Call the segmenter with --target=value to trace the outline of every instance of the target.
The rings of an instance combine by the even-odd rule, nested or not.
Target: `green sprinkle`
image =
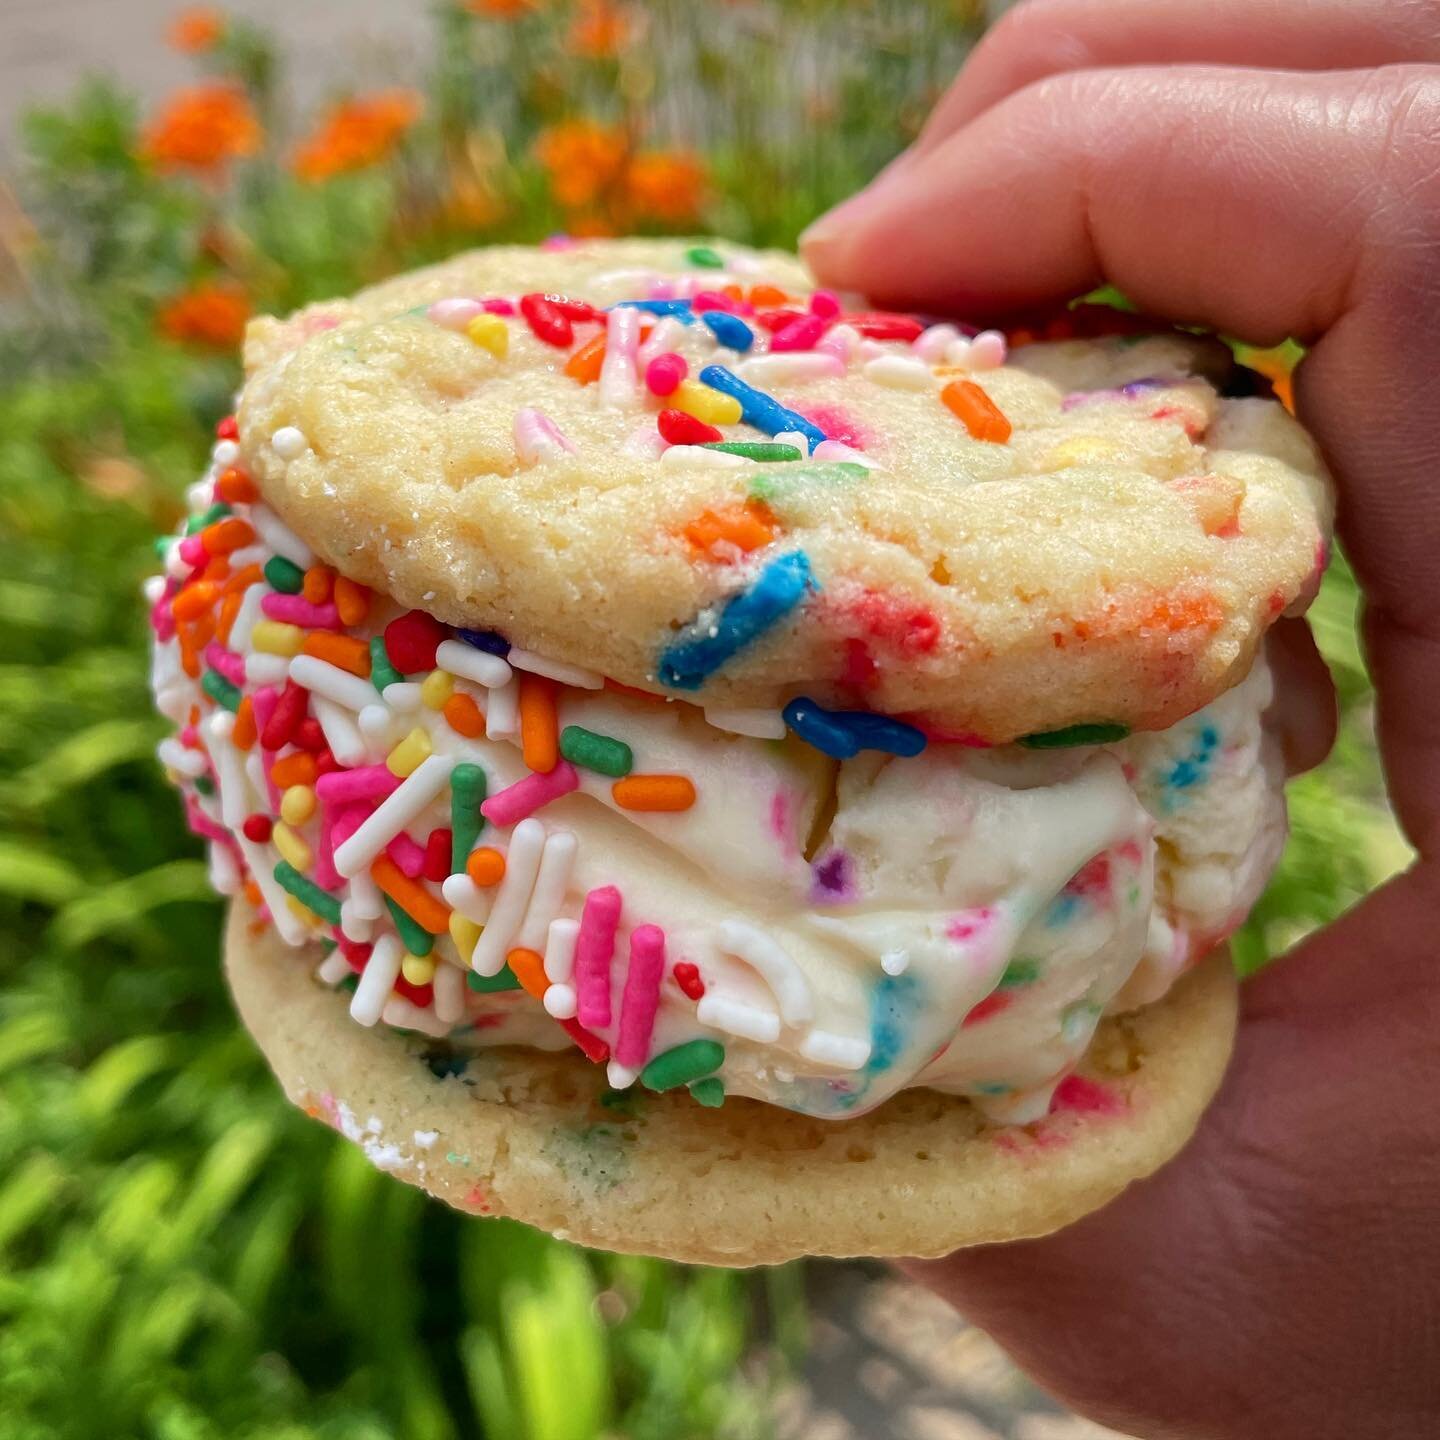
[[[804,458],[797,447],[785,443],[739,442],[707,442],[700,447],[761,462],[796,462]]]
[[[1052,731],[1035,733],[1021,737],[1017,743],[1028,748],[1037,749],[1064,748],[1112,743],[1123,739],[1130,734],[1129,727],[1119,723],[1098,722],[1086,724],[1079,724]]]
[[[206,670],[201,679],[201,688],[215,703],[232,712],[237,711],[242,697],[240,690],[216,670]]]
[[[434,938],[405,911],[387,895],[385,902],[398,931],[403,944],[409,953],[418,957],[428,956],[433,948]]]
[[[718,1108],[723,1105],[726,1093],[723,1082],[717,1077],[712,1076],[692,1083],[689,1088],[691,1096],[701,1105],[710,1108]]]
[[[753,498],[768,499],[787,491],[797,484],[814,483],[825,485],[862,479],[869,475],[866,467],[854,462],[833,462],[812,465],[806,464],[788,464],[774,472],[761,472],[752,478],[750,492]]]
[[[485,824],[479,808],[487,797],[488,785],[486,771],[477,764],[465,762],[456,765],[451,772],[451,822],[452,836],[451,873],[459,873],[464,870],[466,860]]]
[[[723,257],[711,247],[705,246],[695,246],[688,249],[685,253],[686,260],[692,265],[703,268],[723,269],[726,265]]]
[[[497,974],[490,976],[483,976],[473,971],[468,972],[467,983],[471,990],[480,993],[492,993],[515,990],[522,988],[519,980],[506,965]]]
[[[194,780],[194,787],[199,794],[209,797],[215,793],[215,784],[208,776],[201,775]]]
[[[343,977],[339,982],[336,988],[352,995],[358,987],[359,980],[359,976],[352,972]]]
[[[1040,960],[1027,958],[1017,958],[1009,963],[1003,973],[999,982],[999,989],[1017,988],[1034,983],[1040,976],[1042,967]]]
[[[278,884],[314,913],[332,925],[339,926],[341,918],[340,902],[314,882],[301,874],[287,862],[281,861],[275,867],[273,874]]]
[[[640,1076],[641,1084],[655,1091],[667,1091],[700,1079],[711,1074],[723,1064],[725,1057],[725,1047],[717,1041],[706,1039],[697,1039],[672,1048],[654,1057],[643,1069]]]
[[[582,727],[572,725],[564,728],[560,736],[559,749],[564,759],[578,766],[615,778],[627,776],[633,768],[633,752],[627,744],[614,738],[596,733]]]
[[[172,535],[156,536],[152,543],[154,551],[162,560],[167,557],[171,546],[176,543],[176,537]]]
[[[383,635],[376,635],[371,638],[369,645],[372,666],[371,679],[377,690],[383,693],[384,689],[392,684],[403,682],[404,676],[391,664],[385,646]]]
[[[231,507],[218,501],[200,515],[194,516],[187,521],[185,532],[187,536],[194,535],[210,524],[233,513]]]
[[[267,582],[274,590],[288,594],[295,594],[301,592],[305,571],[283,556],[275,555],[263,566],[263,573]]]

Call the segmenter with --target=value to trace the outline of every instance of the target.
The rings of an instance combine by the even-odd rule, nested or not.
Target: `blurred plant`
[[[420,96],[411,90],[393,89],[340,102],[332,108],[314,133],[302,140],[294,156],[293,169],[305,181],[318,182],[379,164],[390,158],[409,129],[416,123],[424,107]]]
[[[175,93],[146,130],[140,149],[141,157],[163,171],[187,170],[208,178],[220,178],[232,161],[258,153],[263,134],[249,97],[237,86],[220,82],[192,86]]]

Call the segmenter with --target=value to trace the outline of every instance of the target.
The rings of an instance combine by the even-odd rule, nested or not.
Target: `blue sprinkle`
[[[694,316],[692,302],[688,300],[625,300],[608,307],[609,309],[624,308],[634,308],[658,316],[673,316],[688,324],[694,324]]]
[[[909,1023],[918,1011],[920,1002],[918,982],[914,976],[894,976],[884,975],[877,982],[871,996],[871,1028],[872,1052],[865,1068],[870,1074],[882,1072],[892,1067],[905,1047]]]
[[[926,736],[915,727],[889,717],[862,711],[834,711],[826,709],[807,697],[798,697],[783,708],[782,715],[787,725],[803,740],[832,758],[849,759],[864,748],[909,757],[919,755],[926,747]]]
[[[700,312],[700,318],[720,344],[740,352],[750,351],[754,343],[754,334],[750,327],[738,317],[724,311],[711,309]]]
[[[781,405],[771,397],[749,385],[723,366],[710,365],[700,371],[698,379],[713,389],[733,397],[741,404],[743,421],[772,436],[783,432],[794,431],[805,435],[813,448],[828,439],[825,432],[805,417]]]
[[[463,641],[473,647],[502,658],[507,657],[511,647],[506,639],[494,631],[457,628],[455,634]]]
[[[730,598],[716,616],[713,611],[704,611],[660,657],[659,678],[663,684],[678,690],[698,690],[707,678],[736,654],[782,620],[811,591],[819,590],[805,552],[795,551],[774,559],[762,570],[751,587]]]

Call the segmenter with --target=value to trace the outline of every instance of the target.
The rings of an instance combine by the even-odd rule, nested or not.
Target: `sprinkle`
[[[615,778],[627,776],[633,767],[633,753],[630,746],[617,739],[599,734],[579,726],[570,725],[564,728],[559,739],[559,750],[562,757],[573,764]]]
[[[596,672],[537,655],[532,652],[512,645],[509,650],[509,663],[516,668],[537,674],[566,685],[584,689],[598,690],[604,687],[603,677]]]
[[[894,340],[912,342],[922,334],[925,328],[921,322],[913,317],[885,312],[847,315],[845,321],[860,334],[870,339],[879,341]]]
[[[287,594],[298,594],[301,590],[304,578],[304,571],[283,556],[277,554],[271,557],[263,567],[263,574],[266,582],[276,591]]]
[[[315,605],[298,596],[271,593],[264,596],[261,603],[262,611],[268,618],[307,629],[324,629],[333,630],[342,628],[338,612],[333,603]]]
[[[302,825],[311,818],[316,808],[316,793],[312,787],[300,785],[289,787],[282,796],[280,811],[281,817],[287,825],[294,826]]]
[[[846,1070],[858,1070],[863,1068],[870,1058],[873,1046],[867,1038],[846,1036],[815,1029],[810,1031],[798,1048],[801,1055],[814,1062]]]
[[[314,563],[315,558],[311,549],[285,525],[274,512],[264,505],[253,505],[249,517],[261,539],[269,550],[283,556],[303,571]]]
[[[774,353],[748,358],[736,367],[737,373],[746,379],[764,384],[777,385],[799,383],[842,375],[846,368],[844,359],[827,352],[805,351],[794,353]]]
[[[813,1002],[809,985],[802,971],[790,955],[766,933],[751,924],[735,919],[726,919],[717,928],[717,938],[723,949],[746,962],[762,976],[776,998],[781,1014],[787,1025],[799,1025],[809,1021],[813,1013]]]
[[[318,778],[316,788],[318,798],[327,805],[334,805],[383,800],[399,788],[400,779],[384,765],[371,765],[333,772]]]
[[[454,692],[453,679],[449,673],[441,669],[436,669],[431,672],[421,684],[420,698],[422,703],[426,708],[437,711],[443,711],[445,705]]]
[[[370,638],[369,645],[371,660],[371,681],[375,688],[382,692],[389,686],[403,681],[403,675],[393,667],[388,657],[383,636],[377,635]]]
[[[815,290],[810,299],[810,309],[811,313],[826,319],[834,319],[840,315],[842,307],[838,296],[834,291],[826,289]]]
[[[1006,443],[1011,437],[1012,427],[1009,421],[980,386],[968,380],[954,380],[945,385],[941,392],[941,398],[946,407],[961,421],[974,439],[994,443]]]
[[[491,796],[481,805],[481,813],[492,823],[502,828],[509,826],[531,815],[537,810],[577,788],[579,781],[578,773],[569,762],[561,761],[549,773],[529,775]]]
[[[867,471],[876,468],[876,462],[870,459],[862,452],[840,441],[831,439],[816,447],[812,453],[812,458],[819,461],[858,465]]]
[[[578,348],[565,364],[563,374],[583,385],[595,383],[600,377],[606,354],[606,335],[603,331]]]
[[[638,1068],[644,1064],[653,1033],[665,963],[665,935],[661,927],[646,923],[635,928],[630,937],[630,957],[622,998],[617,1040],[614,1049],[615,1058],[621,1065]]]
[[[979,333],[970,341],[967,362],[972,370],[986,370],[998,368],[1006,363],[1008,349],[1006,338],[1002,332],[994,330],[987,330]]]
[[[558,721],[555,700],[555,683],[545,677],[529,673],[519,676],[519,700],[522,755],[527,768],[539,773],[547,773],[555,768],[559,758],[558,741]]]
[[[551,984],[547,988],[542,999],[542,1003],[547,1013],[557,1020],[571,1020],[575,1016],[577,1003],[574,989],[568,984]]]
[[[609,1057],[609,1046],[605,1041],[586,1030],[574,1019],[559,1019],[560,1026],[574,1041],[589,1061],[602,1065]]]
[[[270,817],[260,813],[254,813],[246,817],[242,825],[242,830],[246,838],[257,844],[266,844],[271,836],[272,824]]]
[[[408,834],[401,832],[390,841],[386,848],[385,854],[398,865],[403,874],[413,879],[418,877],[422,873],[425,859],[425,852]]]
[[[511,667],[506,661],[459,641],[447,639],[440,643],[430,662],[451,673],[493,690],[504,685],[512,678]]]
[[[285,685],[261,731],[261,745],[268,750],[278,750],[290,741],[306,710],[307,700],[306,692],[291,678]]]
[[[1129,727],[1118,723],[1097,722],[1078,724],[1052,731],[1034,733],[1020,737],[1017,743],[1030,749],[1046,749],[1107,744],[1124,739],[1130,732]]]
[[[687,323],[693,323],[692,302],[687,299],[652,299],[648,300],[621,300],[612,307],[612,314],[614,309],[632,309],[658,316],[670,316]]]
[[[632,811],[657,812],[677,812],[687,810],[694,805],[696,797],[695,785],[687,776],[659,774],[631,775],[616,781],[612,788],[612,798],[620,808]]]
[[[542,956],[532,949],[517,946],[510,949],[506,957],[507,966],[516,977],[524,990],[535,998],[542,1000],[547,987]]]
[[[251,641],[252,648],[264,654],[293,657],[301,653],[307,633],[297,626],[269,620],[259,620],[252,626]]]
[[[481,931],[481,926],[458,911],[452,909],[448,923],[449,934],[464,965],[469,966],[471,954]],[[483,977],[472,976],[473,981]]]
[[[429,984],[433,981],[438,964],[432,956],[422,956],[407,954],[402,961],[401,975],[407,983],[419,987]]]
[[[487,312],[479,300],[467,297],[450,297],[431,303],[426,312],[427,318],[433,323],[451,331],[463,332],[473,318]]]
[[[400,942],[395,936],[386,934],[378,940],[371,951],[351,1001],[350,1012],[352,1019],[365,1026],[374,1026],[379,1020],[385,1004],[401,971],[403,957]]]
[[[687,378],[678,384],[671,398],[673,407],[708,425],[736,424],[742,419],[743,409],[739,400],[715,387]],[[711,366],[702,372],[702,379],[711,370],[720,370],[719,366]]]
[[[648,389],[657,396],[664,397],[671,395],[688,374],[688,364],[682,356],[673,352],[666,352],[652,359],[645,368],[645,382]]]
[[[514,942],[522,948],[536,950],[544,945],[550,924],[554,920],[567,892],[578,846],[575,834],[560,829],[547,835],[538,870],[526,912]]]
[[[712,1076],[697,1081],[689,1086],[689,1093],[696,1102],[707,1108],[719,1108],[723,1105],[726,1093],[723,1082],[720,1078]]]
[[[271,445],[277,455],[283,460],[289,461],[298,458],[308,447],[308,441],[302,431],[293,426],[285,426],[276,430],[271,437]]]
[[[728,999],[711,991],[699,1003],[695,1014],[701,1023],[737,1036],[764,1044],[772,1043],[779,1038],[781,1024],[778,1014],[742,1002]]]
[[[961,339],[961,333],[954,324],[940,323],[927,327],[913,343],[913,349],[917,358],[929,365],[940,364],[946,359],[950,346]]]
[[[612,885],[591,890],[585,898],[576,945],[574,964],[575,987],[577,994],[577,1018],[582,1026],[606,1028],[611,1022],[610,969],[622,905],[621,892]]]
[[[764,463],[798,461],[804,458],[803,451],[791,445],[774,443],[726,441],[708,444],[703,448]]]
[[[333,593],[333,572],[323,565],[317,564],[306,570],[302,583],[302,595],[305,600],[313,604],[322,604],[331,600]]]
[[[504,359],[508,353],[509,343],[509,330],[504,321],[497,316],[482,312],[472,317],[464,327],[464,332],[471,341],[497,358]]]
[[[703,246],[695,246],[688,249],[685,253],[685,259],[692,265],[702,268],[724,269],[725,264],[724,258],[711,247]]]
[[[803,416],[779,404],[776,400],[751,386],[723,366],[711,365],[700,371],[700,380],[712,388],[734,398],[739,403],[743,420],[770,435],[787,430],[798,431],[808,439],[813,447],[828,438],[821,429]]]
[[[695,468],[722,470],[746,469],[746,462],[741,458],[699,446],[683,445],[671,445],[664,449],[661,455],[661,465],[668,470],[684,466]]]
[[[706,990],[697,965],[688,961],[678,961],[671,970],[676,983],[686,997],[696,1001],[704,997]]]
[[[768,545],[775,537],[773,518],[763,502],[753,501],[732,506],[720,511],[706,510],[686,525],[683,533],[688,542],[699,552],[717,553],[718,546],[731,546],[745,554]]]
[[[362,624],[368,614],[370,602],[370,592],[364,587],[346,577],[337,575],[334,582],[334,598],[342,623],[349,628]]]
[[[871,382],[888,388],[921,391],[933,389],[935,384],[934,372],[922,360],[900,355],[886,355],[867,361],[862,368],[862,374]]]
[[[918,728],[892,718],[863,711],[830,711],[807,697],[799,697],[787,703],[782,712],[786,724],[802,739],[823,753],[837,759],[849,759],[865,748],[908,757],[920,754],[926,747],[926,736]]]
[[[544,956],[545,972],[552,984],[569,982],[573,974],[576,946],[580,928],[580,922],[569,918],[557,918],[550,923],[547,934]]]
[[[328,894],[312,881],[299,873],[298,869],[283,859],[275,865],[273,872],[275,881],[316,915],[330,924],[338,926],[340,922],[340,904],[334,897]]]
[[[790,321],[775,332],[771,341],[771,353],[779,353],[811,350],[824,335],[828,322],[826,318],[812,312]]]
[[[305,637],[301,652],[367,681],[371,668],[369,648],[365,642],[348,636],[325,631],[311,633]],[[364,688],[367,698],[363,705],[351,707],[358,709],[374,698],[367,684]]]
[[[484,732],[484,716],[473,697],[463,692],[455,692],[445,703],[442,712],[447,723],[458,734],[466,738],[476,738]]]
[[[482,975],[494,974],[501,968],[512,938],[524,915],[529,902],[545,846],[545,829],[539,821],[527,819],[517,824],[511,836],[506,859],[506,871],[471,960],[472,967]]]
[[[230,504],[249,504],[259,500],[259,491],[249,476],[242,470],[232,467],[224,470],[218,477],[215,483],[215,493],[218,499]]]
[[[368,757],[368,747],[349,710],[322,696],[313,696],[312,707],[321,727],[325,742],[338,763],[343,766],[362,765]]]
[[[447,639],[447,631],[441,623],[423,611],[413,610],[391,621],[384,629],[384,644],[387,655],[396,670],[406,675],[419,672],[428,672],[437,665],[437,650]]]
[[[574,335],[572,322],[550,298],[542,294],[532,293],[522,297],[519,302],[520,313],[538,339],[547,344],[559,348],[568,349],[573,343]]]
[[[724,1064],[725,1048],[720,1042],[702,1037],[671,1048],[652,1058],[641,1072],[640,1079],[642,1085],[653,1091],[663,1092],[683,1086],[712,1074]]]
[[[640,316],[634,309],[618,308],[608,312],[606,349],[599,379],[599,396],[602,404],[616,407],[629,405],[638,398],[639,384],[636,369],[636,359],[640,341]]]
[[[657,417],[657,427],[662,438],[672,446],[687,446],[702,445],[723,440],[723,432],[711,425],[707,424],[682,410],[669,409],[661,411]]]
[[[518,681],[513,678],[505,684],[488,691],[485,720],[487,739],[513,739],[518,736],[519,720],[518,700],[519,694]]]
[[[358,712],[374,701],[374,691],[369,681],[310,654],[302,653],[291,660],[290,675],[293,682],[329,699],[351,711]],[[368,650],[365,654],[368,663]]]
[[[471,970],[467,978],[468,985],[471,990],[480,993],[497,993],[517,990],[521,989],[521,981],[509,967],[503,967],[493,976],[483,976]],[[478,937],[479,927],[475,927]]]
[[[703,612],[660,657],[659,677],[665,685],[681,690],[698,690],[708,677],[739,652],[782,621],[802,600],[807,592],[818,589],[805,553],[794,551],[770,561],[749,588],[731,597],[718,612]]]
[[[432,754],[432,748],[428,732],[421,727],[415,727],[387,755],[385,765],[392,773],[402,778],[412,775],[420,764]]]
[[[272,826],[271,842],[284,860],[298,871],[309,870],[314,857],[309,847],[300,835],[283,823],[277,823]]]
[[[448,932],[450,909],[436,899],[421,883],[405,874],[388,855],[380,855],[371,863],[370,872],[378,887],[418,924],[433,936]]]
[[[504,877],[506,869],[505,854],[487,845],[470,851],[463,864],[464,871],[477,887],[486,888],[499,884]]]
[[[384,903],[399,934],[403,945],[408,953],[419,956],[428,956],[433,948],[433,936],[392,899],[387,896]]]
[[[509,642],[497,632],[458,628],[456,632],[457,637],[469,646],[504,659],[509,651]]]
[[[485,823],[479,809],[486,796],[488,782],[486,773],[480,765],[463,761],[455,766],[450,777],[451,799],[450,855],[449,868],[451,873],[461,871]]]
[[[337,870],[348,879],[368,866],[396,834],[407,827],[435,799],[448,783],[454,762],[450,756],[431,755],[386,799],[336,851],[335,860]]]
[[[710,309],[701,312],[700,318],[721,345],[742,353],[750,350],[754,344],[754,334],[750,327],[739,317],[717,309]]]
[[[217,704],[232,712],[238,710],[241,698],[241,693],[238,687],[214,669],[204,671],[201,681],[201,689]]]

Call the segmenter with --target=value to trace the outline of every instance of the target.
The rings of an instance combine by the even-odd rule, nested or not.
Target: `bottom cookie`
[[[1155,1005],[1103,1022],[1082,1072],[1062,1083],[1051,1115],[1025,1127],[990,1127],[967,1101],[926,1090],[905,1091],[874,1112],[846,1121],[822,1121],[739,1098],[709,1110],[684,1093],[608,1092],[604,1070],[576,1054],[491,1049],[455,1058],[443,1042],[355,1024],[344,997],[313,979],[313,956],[287,947],[270,931],[252,935],[250,910],[232,905],[225,941],[226,972],[242,1017],[293,1102],[360,1144],[374,1164],[469,1213],[510,1216],[582,1245],[714,1265],[778,1263],[801,1256],[937,1256],[963,1246],[1040,1236],[1081,1218],[1169,1160],[1187,1141],[1221,1079],[1235,1037],[1236,981],[1226,953],[1214,954]]]

